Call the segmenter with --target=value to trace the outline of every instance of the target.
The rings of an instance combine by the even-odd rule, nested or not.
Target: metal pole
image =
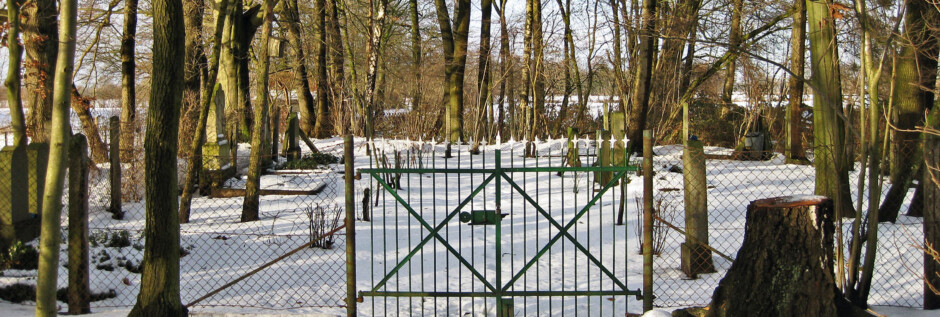
[[[643,243],[642,247],[643,257],[643,308],[644,312],[651,310],[653,306],[653,256],[652,252],[653,208],[653,180],[652,169],[653,167],[652,134],[651,130],[643,130],[643,198],[644,204],[643,215]]]
[[[496,219],[495,236],[496,270],[495,274],[496,284],[496,302],[497,316],[502,317],[507,317],[507,310],[504,306],[504,302],[502,296],[502,289],[503,285],[501,273],[502,269],[501,254],[502,254],[501,245],[501,185],[501,150],[495,150],[495,166],[496,182],[495,195]]]
[[[357,302],[356,287],[355,238],[355,221],[353,172],[354,174],[353,155],[353,138],[351,134],[344,135],[344,159],[345,171],[344,175],[345,185],[345,213],[346,241],[346,271],[347,293],[346,302],[347,316],[356,316],[356,306]]]

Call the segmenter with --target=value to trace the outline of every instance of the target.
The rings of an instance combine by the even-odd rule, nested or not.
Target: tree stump
[[[837,303],[841,300],[834,280],[833,265],[833,201],[823,196],[788,196],[752,201],[747,209],[745,234],[743,243],[734,262],[714,292],[708,316],[838,316]]]

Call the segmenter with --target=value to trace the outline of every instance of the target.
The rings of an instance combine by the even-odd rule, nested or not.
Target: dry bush
[[[309,230],[309,237],[312,242],[330,231],[336,228],[339,222],[340,215],[344,213],[344,208],[337,204],[330,206],[322,206],[318,204],[314,207],[307,207],[305,211],[310,222]],[[331,249],[335,242],[335,235],[329,235],[317,241],[311,245],[311,248]]]
[[[674,223],[680,213],[674,200],[667,200],[662,196],[654,198],[653,207],[653,214],[664,220]],[[664,249],[665,243],[670,232],[668,227],[662,222],[654,218],[653,223],[653,228],[652,237],[653,235],[652,252],[655,255],[660,255]],[[642,253],[643,233],[643,203],[640,197],[634,199],[637,210],[637,223],[635,231],[638,243],[638,253]]]

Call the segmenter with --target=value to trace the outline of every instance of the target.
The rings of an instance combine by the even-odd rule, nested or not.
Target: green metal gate
[[[627,183],[636,166],[564,167],[561,157],[526,158],[516,155],[503,156],[500,150],[490,154],[447,160],[407,155],[406,162],[417,163],[407,168],[373,168],[360,170],[377,187],[363,203],[371,220],[357,227],[360,236],[358,280],[370,285],[359,292],[359,301],[371,300],[358,310],[371,315],[432,314],[437,315],[480,314],[500,316],[542,314],[621,315],[626,311],[628,296],[640,296],[639,287],[628,288],[628,264],[639,256],[629,256],[627,239],[638,236],[619,221],[636,220],[636,205],[627,200]],[[396,153],[397,164],[405,154]],[[362,261],[364,251],[368,259]]]

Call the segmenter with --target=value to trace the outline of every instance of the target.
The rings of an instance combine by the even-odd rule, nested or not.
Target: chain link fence
[[[259,221],[240,222],[243,206],[249,150],[241,147],[230,164],[235,167],[235,177],[227,179],[219,189],[203,189],[193,195],[190,222],[180,226],[180,286],[182,303],[186,304],[281,256],[342,224],[344,197],[342,176],[341,149],[315,157],[307,156],[289,163],[282,158],[265,157],[272,161],[261,178]],[[89,268],[92,309],[106,307],[129,307],[135,304],[141,281],[141,262],[144,246],[145,207],[143,147],[122,149],[124,161],[120,166],[121,218],[111,211],[111,164],[91,164],[88,185]],[[339,307],[345,305],[345,240],[341,231],[199,302],[196,306],[221,306],[278,309],[313,307]],[[68,184],[66,184],[61,215],[62,231],[59,277],[60,301],[65,301],[63,289],[68,286],[67,232],[68,228]],[[0,278],[0,288],[15,284],[35,285],[36,271],[7,269]],[[178,183],[182,186],[189,158],[179,158]],[[10,198],[15,186],[0,186],[0,195]],[[30,173],[29,184],[34,184],[41,175]],[[35,195],[28,195],[29,204],[36,204]],[[38,239],[26,244],[35,245]]]
[[[283,190],[320,190],[317,194],[295,195],[262,195],[259,221],[240,223],[243,196],[214,197],[205,191],[193,197],[191,222],[181,225],[181,294],[184,305],[309,241],[311,237],[337,226],[342,219],[344,196],[341,164],[331,163],[314,167],[274,168],[261,178],[262,189]],[[708,239],[715,273],[699,273],[692,279],[682,269],[682,246],[687,228],[685,220],[685,191],[681,145],[656,147],[654,186],[654,203],[659,221],[655,222],[655,305],[662,307],[707,305],[716,286],[732,263],[721,254],[733,259],[743,239],[746,206],[750,201],[775,196],[813,194],[815,186],[815,168],[811,165],[787,164],[779,153],[757,161],[732,157],[732,150],[706,147],[705,156],[708,221]],[[140,264],[144,243],[142,235],[145,219],[142,146],[126,150],[130,159],[121,165],[122,220],[113,219],[110,197],[110,164],[98,164],[89,171],[89,214],[91,290],[96,294],[92,307],[129,307],[135,303],[140,283]],[[335,235],[333,239],[298,253],[210,297],[197,305],[282,309],[306,307],[341,307],[345,296],[345,242],[342,235]],[[896,223],[882,223],[879,229],[878,255],[869,303],[875,305],[918,307],[922,306],[922,251],[918,249],[924,232],[921,218],[904,215],[914,195],[908,192]],[[356,150],[358,167],[395,167],[394,149],[378,152],[371,166],[363,155],[364,145],[359,143]],[[637,187],[640,182],[633,182],[626,206],[628,227],[636,236],[627,240],[639,241]],[[362,216],[365,187],[372,187],[370,205],[388,198],[364,177],[358,182],[355,197],[357,214]],[[35,271],[6,269],[0,280],[0,286],[35,283]],[[867,189],[859,196],[858,183],[862,169],[857,161],[854,170],[848,174],[853,203],[867,196]],[[544,166],[562,166],[566,149],[544,149]],[[59,288],[67,287],[67,245],[63,238],[60,260]],[[441,155],[432,151],[407,155],[402,167],[417,167],[430,161],[420,159],[422,155]],[[320,151],[341,157],[342,141],[317,143]],[[595,161],[594,141],[580,141],[585,164]],[[31,185],[26,188],[0,186],[0,197],[13,197],[33,189]],[[847,251],[851,235],[851,219],[843,219],[841,245]],[[234,163],[244,176],[248,150],[241,148]],[[223,188],[244,189],[245,177],[240,176],[226,182]],[[629,267],[630,281],[639,281],[639,267]],[[62,210],[63,237],[67,235],[68,210]],[[188,160],[181,158],[177,177],[181,180]],[[29,184],[37,184],[41,175],[28,173]],[[431,166],[461,161],[437,159]],[[630,251],[640,251],[639,242],[631,242]],[[862,199],[862,216],[866,217],[867,199]],[[461,147],[453,152],[463,156],[468,148]],[[1,171],[15,171],[13,166],[0,166]],[[886,181],[882,193],[886,194],[891,183]],[[365,277],[360,276],[360,290],[365,286]],[[36,201],[26,201],[23,206],[34,206]]]

